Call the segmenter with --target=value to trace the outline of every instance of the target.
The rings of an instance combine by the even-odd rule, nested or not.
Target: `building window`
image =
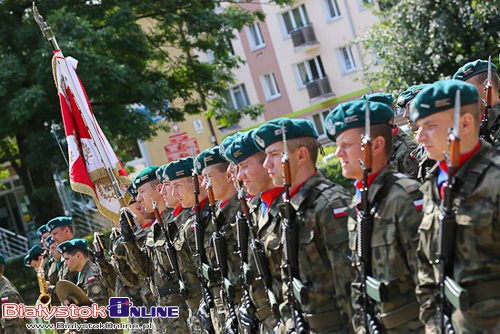
[[[308,17],[306,9],[304,4],[303,4],[295,8],[282,14],[283,21],[286,31],[289,36],[292,31],[310,24],[310,21]]]
[[[247,33],[250,45],[250,47],[252,51],[266,46],[261,32],[260,27],[258,22],[255,22],[251,25],[247,26]]]
[[[352,52],[350,47],[344,47],[339,49],[339,52],[342,70],[343,73],[348,73],[356,70],[356,65],[353,57]]]
[[[337,0],[324,0],[327,8],[328,15],[328,19],[331,20],[335,19],[340,18],[341,15],[340,12],[337,2]]]
[[[299,85],[299,88],[304,88],[307,83],[318,79],[326,77],[321,58],[319,55],[313,58],[302,63],[296,65],[297,70],[299,79],[298,81]]]
[[[277,98],[281,96],[276,80],[274,73],[269,73],[262,76],[261,77],[261,82],[265,96],[267,101]]]
[[[321,112],[312,116],[313,123],[319,136],[321,136],[325,135],[324,126],[324,122],[330,111],[328,110]]]
[[[250,104],[247,92],[244,84],[241,84],[229,89],[229,99],[228,104],[230,109],[240,109],[246,106],[250,105]]]

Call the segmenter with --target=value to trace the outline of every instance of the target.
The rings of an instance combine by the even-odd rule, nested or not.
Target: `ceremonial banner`
[[[60,50],[55,50],[53,61],[54,75],[59,94],[62,116],[68,148],[70,183],[73,190],[91,196],[94,200],[99,211],[106,217],[114,222],[119,222],[119,211],[121,206],[115,186],[120,188],[122,194],[127,195],[126,188],[131,182],[123,166],[111,147],[97,122],[91,109],[90,103],[83,86],[76,73],[77,60],[71,57],[64,57]]]

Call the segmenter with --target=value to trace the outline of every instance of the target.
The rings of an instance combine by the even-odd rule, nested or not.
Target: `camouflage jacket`
[[[350,296],[350,285],[354,277],[354,272],[351,265],[350,252],[348,242],[347,217],[345,211],[350,201],[350,195],[345,189],[325,179],[318,171],[304,183],[290,201],[292,207],[297,213],[295,222],[298,227],[298,264],[299,278],[307,290],[309,302],[304,305],[300,305],[310,327],[315,333],[345,332],[352,332],[352,308]],[[282,270],[284,302],[281,307],[281,312],[286,321],[287,330],[294,327],[288,306],[288,276],[286,270]],[[282,263],[286,266],[285,256]],[[283,230],[283,238],[287,231]]]
[[[398,130],[393,137],[393,146],[391,155],[390,160],[395,166],[398,172],[405,174],[416,180],[419,169],[419,161],[416,156],[411,153],[417,148],[418,144],[411,136],[401,129],[397,128]]]
[[[2,315],[2,309],[0,306],[0,333],[11,334],[18,334],[33,333],[25,327],[27,322],[25,318],[5,319]],[[21,296],[13,284],[4,276],[0,280],[0,305],[6,303],[25,304]]]
[[[418,244],[418,227],[421,221],[422,195],[419,191],[420,183],[400,173],[394,174],[395,170],[392,166],[383,168],[375,178],[369,188],[368,199],[371,207],[377,206],[374,216],[370,243],[371,247],[371,264],[367,265],[373,269],[368,275],[380,281],[389,288],[389,300],[382,302],[374,302],[374,310],[382,321],[386,330],[390,330],[396,333],[411,332],[405,325],[411,321],[415,321],[418,328],[423,326],[418,320],[418,305],[415,293],[415,288],[418,281],[417,276],[417,264],[416,251]],[[359,259],[357,255],[357,208],[358,204],[353,202],[349,207],[348,214],[349,243],[353,256],[353,262],[357,263]],[[355,314],[353,321],[356,331],[360,331],[362,306],[361,295],[360,274],[358,273],[352,286],[353,306]],[[412,303],[414,307],[396,319],[390,319],[388,314]],[[401,325],[395,326],[395,322]]]
[[[435,160],[432,160],[428,158],[427,152],[423,149],[423,146],[420,142],[418,146],[415,150],[414,149],[411,153],[412,156],[416,157],[419,163],[419,167],[417,175],[417,180],[421,183],[425,181],[428,174],[432,167],[436,164]]]
[[[59,302],[57,296],[55,292],[55,286],[58,281],[59,281],[58,268],[58,261],[56,261],[51,255],[50,258],[48,262],[48,267],[45,273],[45,277],[47,282],[51,282],[47,289],[50,294],[51,294],[52,300],[52,304],[55,305]]]
[[[281,195],[278,195],[271,204],[269,208],[264,213],[264,206],[260,197],[252,199],[250,208],[252,213],[253,220],[257,225],[257,236],[262,242],[267,260],[270,273],[272,286],[271,288],[276,298],[278,305],[284,301],[282,294],[282,289],[283,283],[281,273],[282,254],[283,250],[281,239],[281,234],[282,228],[278,205],[283,202]],[[254,280],[251,289],[251,297],[257,309],[257,314],[263,325],[267,328],[271,330],[276,326],[277,321],[272,314],[265,289],[264,279]],[[250,266],[256,278],[258,274],[254,258],[254,256],[249,257]],[[251,249],[249,246],[249,251],[251,255]]]
[[[77,286],[81,288],[87,295],[91,304],[95,303],[101,306],[108,306],[110,294],[108,290],[102,281],[102,277],[100,275],[98,266],[89,259],[84,266],[78,276]],[[119,333],[122,331],[109,329],[97,330],[90,329],[86,330],[82,330],[82,333],[104,333]],[[84,320],[84,322],[91,322],[96,323],[103,322],[116,322],[116,319],[108,318],[100,318]],[[76,321],[82,321],[81,319]]]
[[[482,141],[480,149],[460,167],[455,175],[455,183],[452,195],[454,208],[456,212],[456,224],[452,278],[460,285],[467,289],[500,279],[500,188],[498,182],[500,178],[500,157],[492,158],[491,145]],[[430,265],[431,261],[435,261],[438,242],[439,221],[438,217],[441,203],[437,182],[438,169],[437,165],[431,172],[428,180],[422,185],[421,190],[424,195],[424,216],[419,228],[420,240],[418,249],[419,269],[419,283],[417,287],[417,296],[420,300],[421,305],[420,314],[421,320],[425,322],[432,322],[435,314],[436,300],[436,285],[439,275],[438,268]],[[484,319],[479,322],[486,326],[485,318],[496,318],[497,327],[500,316],[500,298],[496,289],[487,289],[486,296],[491,298],[470,303],[468,312],[464,312],[463,316]],[[482,330],[492,330],[486,327]]]
[[[497,156],[500,155],[500,101],[491,109],[488,118],[487,128],[491,138],[493,145],[493,155]]]

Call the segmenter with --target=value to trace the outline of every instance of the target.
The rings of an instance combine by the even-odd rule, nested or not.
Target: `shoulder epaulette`
[[[421,185],[418,181],[415,180],[410,178],[403,174],[404,177],[399,177],[395,182],[395,183],[403,188],[407,194],[410,194],[416,191],[418,191]],[[398,173],[393,175],[397,176],[395,175],[400,174],[402,173],[400,173]]]

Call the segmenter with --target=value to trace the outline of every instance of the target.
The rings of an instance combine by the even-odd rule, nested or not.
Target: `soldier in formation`
[[[496,65],[478,59],[461,67],[451,80],[409,87],[398,96],[397,102],[418,142],[395,125],[393,99],[390,94],[376,93],[336,106],[325,120],[325,134],[335,143],[344,178],[356,180],[354,197],[342,187],[325,179],[315,167],[319,149],[318,134],[309,120],[280,118],[270,121],[251,131],[237,133],[224,139],[220,146],[205,150],[196,157],[183,158],[159,167],[150,166],[140,172],[129,189],[134,201],[121,213],[120,228],[111,233],[108,255],[95,237],[94,256],[99,267],[88,260],[89,250],[82,240],[74,238],[72,218],[56,217],[36,231],[48,250],[59,246],[67,261],[60,261],[56,255],[49,256],[45,273],[51,287],[60,279],[71,279],[70,271],[82,273],[73,279],[94,299],[106,304],[105,297],[111,288],[116,296],[127,296],[137,305],[178,306],[179,319],[154,318],[151,333],[296,333],[444,333],[453,328],[458,333],[492,333],[500,330],[500,269],[498,265],[500,164],[498,156],[498,78]],[[41,259],[32,248],[27,257],[35,266]]]

